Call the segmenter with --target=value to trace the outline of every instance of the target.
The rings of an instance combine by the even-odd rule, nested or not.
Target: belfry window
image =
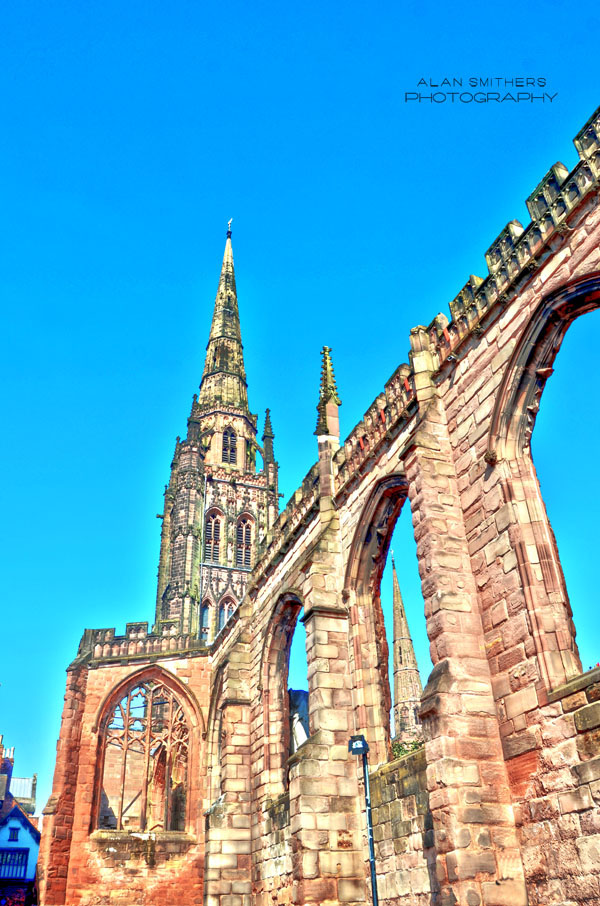
[[[221,519],[219,513],[213,512],[207,515],[205,529],[205,561],[210,562],[218,563],[219,561],[221,526]]]
[[[118,830],[153,831],[184,831],[185,822],[189,730],[181,704],[171,690],[159,682],[150,679],[131,688],[106,717],[103,730],[103,771],[99,806],[98,827]]]
[[[222,630],[236,609],[236,605],[234,601],[230,599],[224,599],[219,606],[219,613],[218,628],[219,632]]]
[[[223,438],[222,461],[225,463],[235,464],[237,460],[237,454],[236,450],[237,444],[237,438],[235,433],[230,427],[224,430]]]
[[[237,522],[236,541],[236,566],[239,568],[250,569],[252,564],[252,524],[249,518],[243,517]]]

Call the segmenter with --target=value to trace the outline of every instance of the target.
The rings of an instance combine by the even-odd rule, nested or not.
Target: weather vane
[[[233,218],[230,218],[228,222],[228,231],[231,232],[231,225]]]

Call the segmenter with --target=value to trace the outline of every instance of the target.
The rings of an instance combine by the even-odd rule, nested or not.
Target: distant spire
[[[318,420],[315,435],[331,434],[339,437],[339,419],[336,408],[342,405],[338,395],[331,357],[331,347],[324,346],[321,352],[322,356],[321,379],[319,401],[317,406]]]
[[[263,460],[265,464],[274,462],[274,452],[273,445],[274,435],[271,423],[269,407],[266,409],[264,431],[262,436],[263,446]]]
[[[245,373],[231,239],[231,220],[229,220],[224,255],[214,309],[198,403],[201,409],[214,408],[221,406],[233,407],[248,414],[247,386]]]
[[[422,688],[416,657],[403,603],[394,559],[392,555],[393,593],[393,639],[394,699],[394,719],[396,735],[407,739],[419,736],[421,731],[417,714],[420,703]]]

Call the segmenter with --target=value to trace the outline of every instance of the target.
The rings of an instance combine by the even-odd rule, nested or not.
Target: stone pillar
[[[526,906],[527,895],[487,658],[475,581],[473,577],[446,418],[431,379],[432,365],[425,331],[414,330],[411,337],[416,388],[423,416],[415,441],[405,460],[434,668],[423,694],[421,714],[426,742],[427,774],[438,861],[437,869],[440,886],[440,906],[468,903],[486,906]]]
[[[66,902],[66,888],[70,857],[79,764],[79,752],[88,673],[86,665],[67,670],[67,682],[59,740],[57,744],[57,757],[51,796],[44,810],[43,829],[41,840],[38,870],[40,901],[48,906],[57,906]]]
[[[220,764],[221,780],[221,794],[208,810],[206,817],[205,906],[251,906],[252,898],[251,867],[251,747],[250,743],[251,707],[248,696],[249,680],[249,660],[248,637],[242,636],[228,654],[224,674],[223,698],[217,708],[221,714]]]
[[[350,680],[348,665],[348,617],[346,611],[316,606],[308,609],[305,619],[309,670],[309,700],[311,736],[290,759],[290,828],[293,840],[293,903],[304,905],[322,903],[363,904],[366,898],[366,891],[359,788],[357,780],[356,760],[348,756],[348,740],[353,731]]]
[[[251,906],[251,816],[250,765],[250,708],[248,702],[231,700],[223,702],[222,709],[221,778],[222,795],[207,811],[206,834],[205,906]]]

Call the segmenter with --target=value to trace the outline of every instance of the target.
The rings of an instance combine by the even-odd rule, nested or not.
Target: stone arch
[[[132,673],[123,679],[106,694],[97,709],[92,731],[97,733],[101,724],[101,720],[123,695],[128,688],[138,682],[149,679],[153,679],[171,687],[176,694],[182,699],[182,703],[186,709],[186,716],[195,730],[201,734],[205,734],[205,724],[203,714],[195,695],[176,675],[155,664],[155,665],[143,667]]]
[[[209,803],[213,803],[221,794],[221,755],[223,726],[222,715],[222,708],[224,689],[226,664],[222,664],[218,670],[213,683],[207,720],[206,747],[206,758],[208,777],[208,797]]]
[[[111,719],[121,701],[126,698],[128,702],[136,688],[145,689],[145,700],[152,701],[151,695],[162,688],[161,698],[169,700],[158,704],[167,706],[165,714],[156,716],[157,725],[151,728],[159,740],[152,743],[150,734],[145,741],[147,752],[146,764],[152,766],[152,773],[147,768],[139,781],[141,801],[139,827],[133,824],[131,830],[156,830],[148,822],[157,819],[147,807],[151,797],[150,791],[162,770],[164,787],[166,777],[170,792],[163,790],[164,808],[167,816],[174,801],[173,796],[177,796],[183,825],[168,825],[166,816],[163,830],[183,830],[196,821],[194,805],[201,793],[198,781],[200,757],[198,742],[203,737],[204,719],[195,696],[176,676],[157,665],[129,674],[107,694],[97,710],[93,730],[97,735],[96,758],[90,833],[99,825],[102,808],[106,810],[104,786],[109,727]],[[172,742],[176,751],[185,751],[185,778],[177,777],[167,766],[167,754]],[[121,784],[126,771],[127,756],[124,742],[120,762],[122,769]],[[153,706],[145,715],[148,727],[155,722]],[[118,830],[129,830],[121,821],[121,809],[119,809]],[[177,781],[173,787],[170,780]],[[167,808],[169,797],[172,801]]]
[[[290,745],[288,685],[289,656],[292,639],[303,604],[300,594],[294,590],[288,590],[280,595],[273,609],[267,628],[261,656],[260,674],[262,689],[262,710],[264,737],[264,790],[266,797],[275,798],[287,790],[287,761]]]
[[[380,596],[381,580],[394,528],[408,494],[408,483],[404,472],[395,472],[379,481],[371,492],[358,519],[358,526],[351,544],[346,571],[344,593],[349,605],[356,713],[357,732],[365,733],[373,750],[371,763],[381,763],[389,759],[390,747],[390,720],[391,696],[388,672],[388,647]]]
[[[501,382],[491,420],[486,458],[492,464],[503,459],[515,459],[527,452],[535,420],[546,381],[553,371],[553,364],[567,330],[576,318],[600,307],[600,276],[592,276],[568,285],[553,293],[541,301],[516,345]]]
[[[548,519],[531,453],[530,442],[546,381],[552,373],[555,359],[568,329],[578,317],[600,307],[600,276],[595,275],[560,288],[543,299],[533,313],[514,349],[500,385],[491,419],[486,457],[489,466],[499,470],[504,499],[510,510],[511,523],[507,529],[515,557],[537,659],[540,677],[547,689],[552,689],[582,671],[575,638],[575,627],[555,537]]]

